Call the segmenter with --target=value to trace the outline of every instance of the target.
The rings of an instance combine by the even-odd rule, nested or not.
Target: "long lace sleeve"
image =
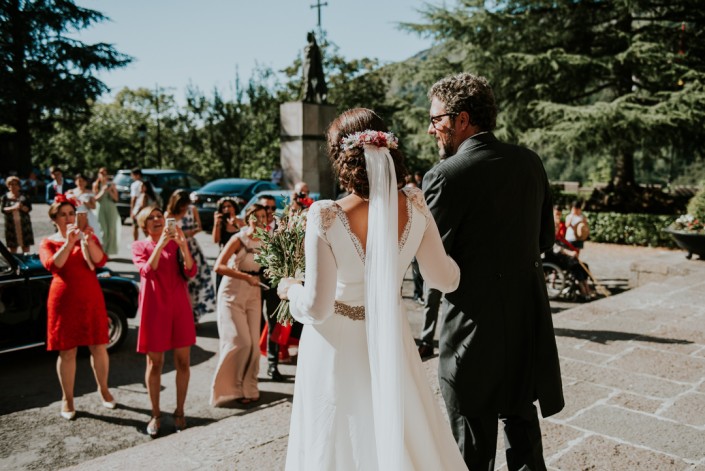
[[[433,218],[429,213],[427,217],[428,222],[420,245],[416,254],[416,258],[423,278],[431,288],[447,293],[455,291],[458,287],[460,280],[460,271],[457,264],[446,252],[437,226]]]
[[[337,270],[336,261],[325,233],[332,222],[335,214],[330,202],[322,201],[313,204],[308,212],[305,242],[305,251],[306,261],[304,285],[295,285],[290,288],[288,294],[292,316],[298,321],[304,324],[316,324],[322,322],[333,313],[337,278]]]

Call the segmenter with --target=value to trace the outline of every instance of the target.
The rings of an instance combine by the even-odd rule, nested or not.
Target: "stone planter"
[[[668,228],[664,231],[669,233],[679,247],[687,251],[686,258],[691,259],[693,254],[697,254],[701,259],[705,259],[705,234],[701,234],[675,230]]]

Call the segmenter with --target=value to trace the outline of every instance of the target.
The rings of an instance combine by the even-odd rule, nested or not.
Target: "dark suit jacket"
[[[54,204],[54,199],[56,195],[56,181],[52,180],[46,187],[46,193],[45,198],[48,205]],[[73,183],[69,183],[64,177],[62,188],[64,194],[70,189],[76,188]]]
[[[456,155],[446,159],[426,174],[423,184],[426,199],[440,231],[446,250],[460,266],[461,276],[459,288],[446,296],[448,302],[441,326],[439,375],[441,389],[448,407],[470,417],[493,412],[508,414],[518,413],[525,405],[539,399],[543,417],[558,413],[564,405],[558,356],[542,268],[541,253],[551,248],[554,240],[554,226],[548,180],[539,157],[528,149],[499,142],[492,133],[483,133],[463,141]]]

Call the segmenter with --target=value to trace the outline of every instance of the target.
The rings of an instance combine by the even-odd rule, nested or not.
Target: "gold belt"
[[[349,318],[353,320],[365,320],[365,310],[364,306],[350,306],[346,304],[335,301],[334,304],[334,312]]]

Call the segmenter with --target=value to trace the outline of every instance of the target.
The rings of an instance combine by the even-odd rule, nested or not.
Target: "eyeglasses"
[[[275,205],[266,205],[263,207],[267,210],[275,211],[277,208],[277,206]]]
[[[446,114],[442,114],[430,117],[430,124],[435,128],[442,118],[446,116],[455,116],[458,114],[454,113],[444,113]]]

